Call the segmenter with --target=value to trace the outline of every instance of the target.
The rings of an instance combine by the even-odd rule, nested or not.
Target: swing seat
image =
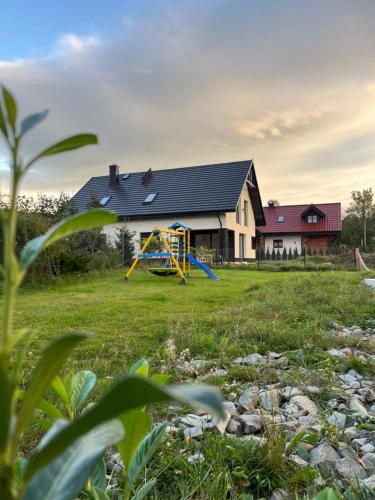
[[[148,268],[149,272],[158,276],[165,276],[176,275],[178,271],[177,270],[177,269],[165,267],[160,267],[162,268]]]

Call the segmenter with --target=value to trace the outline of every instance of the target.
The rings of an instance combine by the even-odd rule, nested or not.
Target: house
[[[273,250],[283,253],[284,247],[288,253],[290,248],[293,254],[296,248],[300,255],[304,247],[311,249],[321,250],[325,250],[332,244],[339,240],[342,226],[341,219],[341,203],[330,203],[276,206],[271,202],[264,210],[266,224],[262,226],[257,227],[257,234],[259,246],[267,252],[267,248],[271,254]]]
[[[256,238],[256,226],[260,227],[265,223],[263,209],[253,161],[248,160],[235,162],[158,170],[149,170],[145,172],[120,173],[118,165],[110,165],[108,175],[91,178],[77,193],[72,199],[72,203],[78,211],[86,211],[94,192],[102,206],[118,213],[118,222],[104,228],[105,233],[113,240],[117,229],[124,225],[133,233],[137,251],[141,240],[145,239],[154,227],[167,227],[177,220],[191,228],[191,244],[194,249],[205,248],[213,250],[217,257],[225,261],[250,260],[255,258]]]

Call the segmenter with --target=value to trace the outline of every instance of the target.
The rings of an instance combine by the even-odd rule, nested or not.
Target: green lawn
[[[374,315],[374,294],[360,284],[361,276],[353,272],[322,273],[286,272],[261,272],[246,270],[218,270],[219,282],[207,279],[200,271],[194,270],[187,286],[181,285],[176,277],[158,277],[140,269],[127,283],[123,280],[121,271],[96,276],[90,275],[53,285],[25,286],[17,298],[16,327],[29,327],[33,333],[33,339],[28,349],[28,366],[33,365],[40,349],[54,335],[71,330],[93,332],[94,336],[76,350],[72,363],[78,366],[93,369],[100,377],[113,376],[126,370],[130,363],[144,354],[157,364],[163,357],[165,340],[173,338],[178,351],[189,347],[192,355],[225,360],[241,354],[257,351],[296,349],[302,347],[325,347],[327,340],[322,334],[328,327],[331,320],[352,324],[362,324]]]

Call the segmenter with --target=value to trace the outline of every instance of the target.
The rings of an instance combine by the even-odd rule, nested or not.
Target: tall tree
[[[347,211],[348,214],[353,214],[360,218],[363,234],[363,245],[366,246],[367,244],[367,221],[373,212],[375,208],[373,202],[373,194],[372,187],[368,189],[363,189],[363,192],[354,190],[351,194],[352,201]]]

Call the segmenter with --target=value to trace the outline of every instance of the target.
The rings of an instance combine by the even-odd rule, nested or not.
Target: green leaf
[[[6,365],[1,359],[0,362],[0,399],[1,403],[0,420],[0,455],[4,452],[7,447],[10,428],[11,418],[12,417],[11,410],[12,406],[13,390]]]
[[[123,414],[119,417],[124,426],[125,432],[125,437],[121,442],[117,443],[117,447],[120,453],[125,469],[127,470],[134,456],[139,445],[150,430],[152,422],[150,416],[145,411],[137,410],[133,410]]]
[[[94,468],[98,460],[102,455],[107,447],[119,440],[123,438],[123,428],[121,424],[118,420],[111,420],[97,427],[80,438],[63,453],[32,477],[23,496],[23,500],[44,500],[48,499],[59,500],[70,500],[76,496],[83,487]],[[59,435],[59,431],[55,432],[53,427],[50,432],[54,431],[53,436]]]
[[[149,367],[148,361],[144,358],[142,358],[136,362],[130,369],[129,371],[129,375],[137,375],[141,376],[148,377]]]
[[[128,488],[130,489],[134,483],[136,479],[140,473],[145,467],[147,463],[154,453],[157,447],[160,443],[164,436],[166,432],[167,424],[161,424],[153,429],[144,439],[140,444],[137,449],[135,454],[131,462],[128,472]]]
[[[150,377],[152,381],[154,381],[161,384],[166,384],[171,377],[171,375],[169,374],[155,374]]]
[[[94,500],[109,500],[110,497],[109,497],[104,489],[98,488],[96,487],[92,487],[89,494],[91,499]]]
[[[6,139],[8,136],[8,132],[4,114],[0,101],[0,129],[5,137]]]
[[[38,404],[36,408],[42,411],[47,415],[52,418],[56,420],[59,419],[64,419],[65,417],[64,416],[58,408],[54,405],[46,400],[42,399],[41,399]],[[25,391],[18,389],[16,391],[16,396],[18,400],[23,400],[25,397],[26,391]]]
[[[25,171],[34,163],[40,159],[45,157],[80,148],[89,145],[93,145],[97,144],[97,136],[93,134],[84,133],[82,134],[78,134],[74,136],[69,137],[49,147],[41,152],[35,157],[29,161],[25,167]]]
[[[36,367],[32,374],[31,381],[29,386],[22,401],[17,421],[16,432],[16,436],[18,437],[32,415],[34,410],[38,405],[43,395],[69,355],[78,342],[79,342],[88,336],[80,333],[70,333],[56,339],[46,348],[38,362]]]
[[[52,387],[63,402],[65,408],[69,408],[69,398],[65,385],[60,376],[56,376],[53,380],[51,385]]]
[[[314,496],[312,500],[338,500],[338,498],[334,492],[331,488],[326,488],[320,492],[316,495]]]
[[[6,110],[9,123],[13,131],[15,132],[16,128],[17,108],[15,100],[10,91],[3,86],[2,85],[2,90],[3,98]]]
[[[156,483],[156,479],[154,478],[149,481],[145,483],[142,487],[138,489],[136,493],[132,496],[131,500],[141,500],[146,497],[147,494],[155,487]]]
[[[39,124],[48,114],[48,110],[45,110],[45,111],[38,113],[33,114],[28,116],[22,120],[20,127],[20,134],[23,135],[29,131],[32,128]]]
[[[221,403],[221,398],[217,390],[208,386],[196,384],[192,385],[162,386],[143,377],[130,376],[117,380],[99,402],[88,409],[68,425],[42,450],[34,453],[29,462],[26,474],[29,478],[39,469],[52,460],[79,437],[101,423],[113,418],[129,410],[140,408],[148,404],[173,400],[177,400],[205,410],[222,418],[223,414]]]
[[[66,218],[57,224],[51,227],[47,233],[28,242],[22,250],[20,258],[20,265],[23,270],[30,266],[41,252],[60,239],[72,234],[83,230],[87,230],[110,223],[116,222],[117,218],[116,213],[105,210],[100,209],[96,210],[92,210],[77,214],[71,217]]]
[[[106,489],[106,466],[105,462],[103,458],[101,458],[98,462],[90,478],[90,482],[92,487],[104,490]]]
[[[80,407],[86,399],[94,387],[96,383],[96,375],[92,371],[86,370],[82,370],[72,375],[70,382],[69,393],[71,406],[75,413],[77,412]]]

